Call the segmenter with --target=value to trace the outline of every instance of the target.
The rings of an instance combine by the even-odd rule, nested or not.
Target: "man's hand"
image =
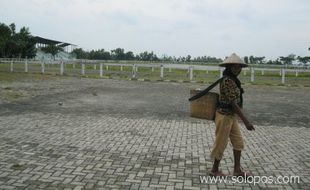
[[[232,102],[231,104],[236,112],[237,114],[244,123],[246,128],[251,131],[254,130],[255,130],[254,126],[250,123],[243,113],[241,108],[236,104],[238,103]]]
[[[245,123],[246,128],[251,131],[251,130],[255,130],[254,126],[250,123]]]

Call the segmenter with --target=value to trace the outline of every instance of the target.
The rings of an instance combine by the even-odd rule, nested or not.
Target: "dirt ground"
[[[15,81],[11,82],[1,81],[0,92],[0,115],[7,115],[40,112],[45,114],[54,113],[81,115],[107,114],[111,115],[116,114],[123,114],[127,117],[150,117],[154,118],[196,120],[189,117],[189,102],[187,101],[190,89],[199,88],[204,89],[208,84],[186,83],[160,82],[148,82],[105,79],[95,79],[64,77],[51,77],[49,80],[29,79],[21,81]],[[247,115],[254,125],[264,125],[298,127],[309,127],[310,119],[310,103],[309,99],[310,87],[261,86],[259,85],[245,85],[244,106]]]

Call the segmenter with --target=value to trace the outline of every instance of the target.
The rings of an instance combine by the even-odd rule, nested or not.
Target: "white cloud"
[[[242,56],[251,54],[259,56],[275,57],[292,53],[303,55],[308,54],[310,25],[310,1],[304,0],[194,0],[70,0],[32,0],[26,1],[9,0],[0,2],[0,14],[1,22],[8,24],[14,21],[19,27],[27,26],[33,34],[77,44],[82,47],[88,49],[104,48],[108,50],[120,47],[137,52],[153,50],[160,55],[165,53],[170,55],[183,56],[190,54],[194,56],[203,55],[209,55],[222,57],[236,51]]]

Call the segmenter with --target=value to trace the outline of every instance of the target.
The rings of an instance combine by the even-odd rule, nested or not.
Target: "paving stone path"
[[[13,105],[13,108],[3,104],[0,120],[0,189],[134,189],[259,189],[309,189],[310,185],[310,128],[257,125],[255,133],[245,130],[244,126],[241,126],[246,144],[246,148],[242,156],[242,163],[245,170],[250,170],[254,176],[300,176],[300,183],[279,184],[227,183],[205,183],[200,180],[207,176],[212,164],[209,155],[213,143],[215,126],[212,121],[191,118],[173,114],[168,117],[139,113],[140,115],[134,117],[130,114],[115,110],[96,113],[91,112],[91,108],[87,112],[69,111],[72,109],[65,100],[62,105],[57,105],[59,113],[50,105],[51,113],[46,107],[25,102]],[[228,145],[221,164],[223,172],[231,175],[233,166],[232,146]],[[29,106],[37,111],[25,110]],[[48,96],[43,99],[49,104]],[[136,82],[128,84],[135,86]],[[75,102],[72,98],[69,102]],[[97,91],[99,97],[101,92]]]

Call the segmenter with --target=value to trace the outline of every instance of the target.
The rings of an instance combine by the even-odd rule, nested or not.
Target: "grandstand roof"
[[[36,43],[49,44],[54,45],[58,45],[59,43],[59,46],[63,47],[71,45],[75,46],[77,45],[65,42],[58,41],[45,38],[37,36],[35,36]]]

